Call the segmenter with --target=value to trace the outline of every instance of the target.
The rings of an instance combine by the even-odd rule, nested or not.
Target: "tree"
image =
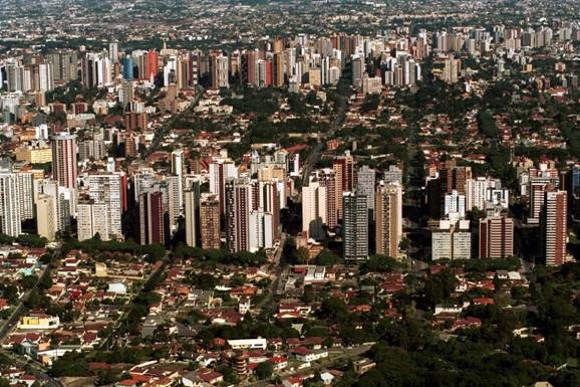
[[[270,379],[273,373],[274,367],[272,363],[268,361],[264,361],[257,366],[255,370],[256,374],[259,379]]]
[[[35,309],[42,305],[48,305],[48,303],[46,297],[39,294],[38,290],[35,288],[33,288],[30,293],[28,298],[25,302],[25,304],[28,308]]]
[[[365,273],[372,272],[389,272],[395,269],[404,267],[404,264],[391,257],[383,255],[375,254],[366,261],[361,264],[361,272]]]
[[[313,288],[312,284],[308,284],[304,286],[304,289],[302,297],[302,301],[307,304],[308,304],[312,302],[316,299],[316,295]]]
[[[486,215],[485,211],[483,211],[476,207],[473,207],[468,215],[468,217],[471,221],[475,222],[479,222],[480,219],[484,219],[486,216]]]
[[[337,255],[331,251],[327,249],[323,249],[316,258],[316,263],[317,265],[326,266],[332,266],[341,263],[342,259]]]
[[[326,318],[331,321],[339,322],[343,322],[347,320],[349,316],[347,306],[344,301],[336,298],[331,297],[324,300],[321,305],[319,312],[321,317]]]
[[[38,281],[38,277],[35,275],[27,275],[29,276],[24,276],[21,281],[21,283],[22,287],[26,290],[30,290],[31,289],[36,285]]]
[[[11,304],[15,303],[18,299],[18,288],[11,284],[9,285],[1,285],[0,288],[0,292],[4,298],[8,300],[10,304]]]
[[[66,353],[60,358],[56,360],[53,364],[51,371],[52,375],[56,377],[69,376],[89,376],[89,366],[86,360],[78,353],[74,351],[71,351]]]
[[[99,379],[100,384],[103,385],[109,385],[115,383],[118,379],[113,372],[111,368],[105,370],[97,372],[97,375]]]
[[[50,276],[47,271],[40,279],[38,283],[39,288],[45,290],[50,288],[53,284],[51,276]]]
[[[380,101],[379,96],[378,94],[367,94],[360,109],[361,113],[367,113],[373,111],[377,109]]]
[[[0,370],[4,370],[12,366],[13,365],[13,361],[10,357],[3,353],[0,353]]]
[[[238,379],[232,368],[228,365],[224,364],[217,367],[216,370],[223,375],[224,379],[225,382],[229,384],[237,384],[238,380]]]
[[[478,123],[480,132],[485,136],[489,138],[497,138],[498,133],[498,129],[495,120],[489,111],[480,111],[477,116]]]
[[[299,264],[303,264],[308,262],[310,258],[310,254],[308,248],[304,247],[298,247],[300,248],[296,249],[293,255],[294,261]]]
[[[212,275],[207,273],[203,273],[199,274],[194,274],[191,280],[191,284],[196,287],[203,290],[209,290],[215,288],[218,282],[216,278]]]
[[[454,275],[450,270],[445,270],[438,274],[430,276],[425,283],[425,298],[428,304],[432,307],[437,304],[449,299],[457,284],[457,280]]]

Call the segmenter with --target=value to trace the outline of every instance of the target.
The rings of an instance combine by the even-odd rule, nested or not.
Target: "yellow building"
[[[33,177],[33,179],[38,179],[36,180],[43,179],[44,179],[45,171],[41,169],[21,169],[20,172],[27,172],[32,173]]]
[[[309,84],[312,86],[318,87],[322,85],[321,69],[317,68],[318,69],[310,69],[309,74]]]
[[[52,316],[44,314],[30,314],[30,315],[22,317],[18,324],[18,329],[36,329],[40,330],[49,329],[54,329],[58,328],[60,322],[58,316]]]
[[[36,131],[34,130],[28,130],[24,131],[19,134],[19,138],[20,142],[24,142],[37,140],[36,139]]]
[[[50,147],[42,148],[33,148],[25,147],[23,148],[17,148],[15,152],[17,161],[25,161],[32,164],[36,164],[47,163],[52,162],[52,152]]]
[[[277,179],[281,181],[285,181],[285,170],[278,166],[272,165],[268,165],[263,167],[258,170],[258,180],[263,181],[270,181],[274,179]]]
[[[48,241],[54,241],[56,237],[57,229],[56,207],[53,197],[46,195],[42,195],[37,198],[36,202],[37,224],[37,231],[40,236],[47,238]]]

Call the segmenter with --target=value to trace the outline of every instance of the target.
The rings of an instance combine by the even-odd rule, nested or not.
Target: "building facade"
[[[77,188],[77,146],[76,135],[72,135],[67,133],[60,133],[52,137],[52,169],[53,177],[61,186],[69,188]]]
[[[542,220],[542,228],[544,247],[544,255],[547,266],[559,266],[565,263],[566,257],[567,233],[567,195],[566,191],[557,191],[556,190],[546,192]]]
[[[512,219],[505,216],[496,216],[483,219],[481,219],[479,223],[479,258],[505,258],[513,256],[514,225]]]
[[[399,257],[399,247],[402,237],[402,187],[397,183],[386,184],[382,183],[377,189],[375,197],[376,225],[375,231],[376,233],[376,253],[389,256],[395,258]]]
[[[363,260],[368,258],[368,233],[369,223],[368,218],[367,199],[365,195],[360,194],[353,192],[346,192],[343,196],[343,207],[344,211],[343,228],[343,255],[345,260]]]

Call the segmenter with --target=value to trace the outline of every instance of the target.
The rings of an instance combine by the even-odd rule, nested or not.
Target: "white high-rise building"
[[[444,198],[444,215],[448,216],[451,214],[458,214],[459,218],[464,218],[466,213],[466,200],[465,195],[461,194],[456,190],[453,190],[451,194],[446,194]]]
[[[223,215],[225,212],[225,184],[228,178],[234,178],[238,176],[238,170],[233,161],[226,159],[219,159],[221,160],[216,160],[209,164],[208,179],[209,177],[209,192],[215,194],[220,202],[220,210]]]
[[[48,63],[43,63],[38,65],[38,77],[39,75],[38,83],[38,87],[37,87],[39,91],[52,91],[54,87],[53,76],[52,64]]]
[[[139,200],[140,195],[146,192],[152,188],[156,182],[156,179],[152,171],[146,170],[142,170],[137,173],[136,172],[133,178],[134,190],[134,197],[135,201]]]
[[[49,139],[48,132],[48,125],[44,124],[41,124],[35,127],[35,138],[38,140],[47,140]]]
[[[88,176],[89,196],[96,204],[107,204],[108,219],[109,225],[108,229],[111,238],[117,238],[121,239],[123,237],[122,230],[122,214],[121,175],[118,173],[101,173]]]
[[[434,230],[432,234],[432,260],[446,259],[471,259],[471,233],[469,227],[469,220],[452,221],[448,220],[441,220],[438,229]]]
[[[184,154],[183,150],[179,149],[173,151],[171,155],[171,173],[178,177],[178,185],[179,199],[178,206],[180,213],[183,209],[184,203],[184,191],[183,187],[185,171],[184,158]]]
[[[211,84],[213,89],[225,88],[229,88],[229,58],[221,54],[217,55],[210,55]]]
[[[262,248],[272,248],[274,244],[274,231],[272,226],[273,222],[271,213],[260,210],[250,212],[249,223],[249,250],[254,253]]]
[[[474,207],[480,210],[485,210],[486,194],[487,189],[489,186],[489,179],[482,177],[467,180],[466,195],[466,206],[469,211]]]
[[[167,62],[163,68],[163,73],[164,85],[167,86],[172,83],[175,83],[177,70],[177,59],[174,55],[167,60]]]
[[[34,197],[33,174],[29,172],[16,172],[17,186],[20,203],[20,215],[22,221],[26,220],[33,219],[35,215],[34,206]]]
[[[326,206],[327,187],[321,185],[316,175],[310,176],[308,185],[302,187],[302,230],[309,238],[318,239],[324,239],[324,234],[323,225],[326,224],[326,217],[327,213]]]
[[[254,203],[253,210],[262,211],[270,215],[268,218],[270,222],[269,228],[271,229],[271,236],[272,240],[271,244],[273,244],[275,240],[279,238],[280,234],[280,212],[281,204],[279,190],[279,183],[275,180],[269,181],[258,181],[257,186],[253,187],[259,191],[253,194],[258,197],[257,208]]]
[[[94,61],[93,74],[96,85],[96,87],[104,87],[112,84],[112,73],[111,60],[107,57],[100,57]]]
[[[18,237],[21,233],[21,206],[16,175],[12,173],[4,172],[0,172],[0,233],[13,237]]]
[[[384,172],[384,180],[386,184],[391,183],[397,183],[401,185],[403,184],[403,172],[398,166],[394,165],[390,165],[387,171]]]
[[[7,93],[0,96],[0,106],[3,111],[7,111],[12,114],[17,115],[20,104],[20,101],[22,97],[22,92],[15,92],[13,93]]]
[[[267,69],[267,65],[266,61],[262,59],[258,59],[256,63],[257,69],[257,77],[256,82],[257,80],[258,87],[262,88],[266,86]]]
[[[108,157],[107,160],[106,168],[107,172],[113,173],[116,169],[115,160],[113,157]]]
[[[466,210],[471,211],[474,207],[480,210],[485,210],[487,206],[488,189],[501,189],[501,182],[498,180],[485,177],[479,177],[474,179],[468,179],[466,183]]]
[[[504,188],[488,188],[486,192],[486,210],[503,209],[509,209],[509,190]]]
[[[108,52],[110,60],[113,64],[118,62],[119,60],[119,53],[118,42],[114,41],[116,42],[110,42],[109,44],[109,48]]]
[[[165,181],[167,184],[168,204],[169,224],[171,232],[176,232],[178,225],[178,219],[182,212],[183,196],[181,180],[180,176],[166,176]]]
[[[98,234],[102,240],[109,241],[111,233],[109,229],[110,223],[108,217],[109,213],[107,204],[103,203],[86,202],[84,203],[78,203],[77,208],[78,213],[77,220],[78,240],[81,241],[93,238],[94,236]]]

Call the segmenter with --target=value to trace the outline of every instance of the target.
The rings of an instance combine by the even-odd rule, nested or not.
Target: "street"
[[[312,150],[303,164],[302,171],[302,185],[305,186],[307,185],[311,170],[320,159],[322,152],[324,149],[324,143],[319,141],[317,145]],[[332,136],[340,127],[345,119],[346,109],[347,105],[345,99],[347,97],[342,97],[340,106],[336,114],[334,119],[329,127],[329,129],[325,136],[326,137]]]

